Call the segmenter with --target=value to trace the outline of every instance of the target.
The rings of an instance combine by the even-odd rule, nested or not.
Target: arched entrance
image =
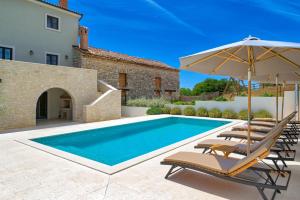
[[[42,93],[38,99],[36,107],[36,116],[37,124],[39,124],[51,122],[56,122],[54,123],[61,122],[72,121],[73,119],[73,106],[72,97],[65,90],[58,88],[52,88]]]

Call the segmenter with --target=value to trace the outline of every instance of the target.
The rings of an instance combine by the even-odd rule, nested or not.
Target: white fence
[[[237,112],[241,111],[239,110],[247,109],[247,97],[235,97],[234,101],[224,101],[226,102],[218,101],[196,101],[194,108],[197,109],[201,107],[203,107],[207,109],[217,108],[221,110],[222,111],[226,109],[231,109]],[[276,112],[276,97],[252,97],[252,111],[254,112],[263,109],[269,111],[275,118]],[[286,91],[285,93],[284,106],[284,116],[288,115],[289,114],[293,111],[295,110],[295,96],[293,91]],[[282,97],[279,97],[279,118],[281,117],[281,113]],[[168,106],[172,108],[173,107],[179,107],[182,109],[189,106],[183,105],[175,105],[169,104]]]
[[[126,106],[122,106],[122,116],[125,117],[132,117],[143,116],[147,115],[146,113],[149,108],[147,107],[136,107]]]
[[[217,108],[222,111],[226,109],[231,109],[237,112],[244,109],[247,109],[247,97],[237,97],[232,101],[228,101],[224,102],[218,101],[196,101],[195,108],[196,109],[203,107],[207,109]],[[276,97],[252,97],[252,111],[254,112],[263,109],[269,111],[275,118],[276,112]],[[146,115],[148,108],[142,107],[136,107],[122,106],[122,116],[127,117],[131,117],[142,116]],[[285,91],[284,108],[284,116],[286,116],[295,110],[295,96],[293,91]],[[171,108],[175,107],[179,107],[183,110],[185,107],[189,107],[189,105],[180,105],[168,104],[167,106]],[[279,118],[281,118],[282,102],[282,97],[279,97]]]

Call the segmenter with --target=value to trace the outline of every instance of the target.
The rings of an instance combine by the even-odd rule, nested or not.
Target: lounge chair
[[[274,122],[273,119],[269,119],[269,122],[267,119],[269,118],[258,118],[261,120],[252,120],[250,124],[251,131],[257,132],[261,132],[265,133],[269,132],[272,128],[276,126],[276,119]],[[248,130],[248,126],[249,125],[246,124],[242,125],[236,126],[231,129],[234,131],[241,131]],[[290,117],[294,117],[296,113],[297,112],[293,112],[282,120],[282,121],[286,119],[293,119]],[[293,129],[297,128],[294,123],[293,125],[292,123],[292,129],[295,128]],[[266,120],[268,121],[263,121],[262,119]],[[281,121],[277,122],[280,123]],[[290,128],[287,129],[290,130]]]
[[[243,140],[248,138],[248,133],[247,128],[246,130],[240,131],[226,131],[218,135],[218,137],[225,137],[225,139],[237,138],[238,139],[243,139]],[[287,133],[284,132],[282,135],[284,136],[279,139],[281,140],[286,144],[291,144],[289,145],[297,144],[298,140],[298,137],[292,133],[289,132]],[[266,133],[258,132],[251,131],[250,138],[253,141],[260,141],[264,139],[267,135]],[[278,126],[280,126],[285,127],[290,121],[293,117],[294,117],[295,113],[292,113],[278,124]],[[275,128],[271,128],[268,132],[270,132],[270,131]]]
[[[209,150],[211,152],[221,151],[223,152],[225,156],[227,156],[231,153],[239,154],[243,155],[247,155],[247,143],[243,143],[235,141],[216,139],[208,139],[198,143],[194,148],[199,149],[203,149],[203,153],[205,153]],[[293,152],[283,149],[284,148],[273,147],[271,150],[272,155],[265,158],[271,160],[272,160],[276,168],[276,169],[281,170],[280,166],[278,164],[279,161],[281,161],[284,167],[288,167],[287,166],[285,161],[293,161],[295,158],[295,152]],[[281,133],[283,128],[281,127],[277,127],[277,128],[273,130],[269,133],[267,135],[263,140],[256,142],[252,143],[250,146],[250,152],[253,152],[270,139],[274,139],[277,140]]]
[[[251,121],[250,125],[251,124],[253,126],[258,126],[271,127],[272,128],[276,126],[276,122],[272,122],[260,121]]]
[[[273,129],[273,127],[264,126],[256,125],[251,125],[250,128],[251,131],[256,132],[267,133]],[[248,126],[249,125],[246,124],[242,125],[234,126],[232,129],[232,131],[243,131],[248,130]]]
[[[255,119],[251,120],[251,125],[260,126],[270,127],[274,127],[276,124],[276,119],[268,118],[253,118]],[[288,131],[292,129],[296,129],[298,129],[299,122],[294,121],[290,121],[290,126],[285,129],[288,130]],[[296,116],[294,115],[298,112],[295,111],[288,116],[286,117],[292,116]],[[280,120],[277,122],[279,123],[282,121]],[[297,131],[299,135],[299,131],[297,130]]]
[[[276,119],[270,118],[255,118],[251,121],[256,121],[260,122],[258,121],[265,122],[269,122],[276,123]],[[298,112],[296,111],[295,111],[290,114],[290,115],[294,115]],[[280,120],[279,121],[280,123]]]
[[[223,179],[239,183],[256,187],[264,200],[269,199],[265,192],[267,188],[273,191],[271,199],[275,198],[276,194],[283,190],[287,189],[291,174],[290,170],[279,171],[270,166],[266,165],[263,167],[260,161],[269,155],[270,148],[274,144],[274,140],[270,140],[249,155],[241,159],[228,157],[212,154],[206,154],[191,152],[179,152],[164,159],[161,163],[163,165],[171,165],[171,168],[164,178],[168,178],[175,173],[181,170],[190,169],[210,175]],[[284,179],[285,184],[277,184],[279,178]],[[248,172],[255,172],[250,176],[245,174],[246,170]],[[231,193],[236,191],[227,191]],[[280,176],[284,173],[284,177]]]

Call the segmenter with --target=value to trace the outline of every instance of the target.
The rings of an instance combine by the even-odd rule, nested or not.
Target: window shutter
[[[120,73],[119,76],[119,87],[122,88],[126,88],[127,84],[127,77],[125,73]]]
[[[156,77],[155,80],[155,86],[156,90],[161,90],[161,78],[160,77]]]

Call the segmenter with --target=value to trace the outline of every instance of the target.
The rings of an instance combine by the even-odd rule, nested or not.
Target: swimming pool
[[[98,162],[102,163],[109,166],[113,166],[137,157],[178,142],[230,123],[231,121],[212,120],[192,118],[172,117],[158,119],[109,127],[83,131],[47,137],[32,139],[32,141],[66,152]]]

